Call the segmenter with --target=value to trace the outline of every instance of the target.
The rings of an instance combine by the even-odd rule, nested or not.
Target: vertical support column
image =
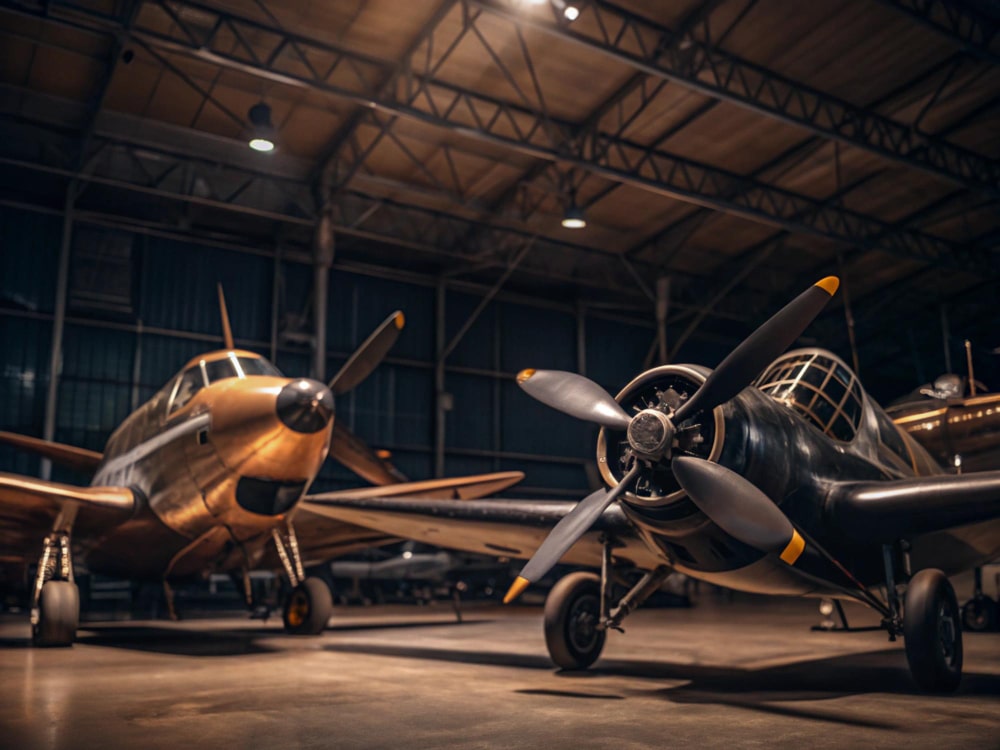
[[[586,328],[586,308],[582,299],[576,299],[575,321],[576,325],[576,340],[577,372],[581,375],[587,376]]]
[[[668,316],[671,279],[670,276],[661,276],[656,281],[655,315],[657,328],[658,363],[662,365],[669,363],[669,355],[666,324]]]
[[[942,341],[944,354],[945,372],[952,373],[952,364],[949,344],[950,336],[950,327],[946,303],[941,303],[940,311],[942,334]]]
[[[272,286],[271,315],[270,344],[269,352],[272,363],[276,363],[277,357],[279,324],[280,308],[280,284],[282,245],[279,241],[275,246]]]
[[[434,375],[435,403],[434,452],[434,476],[440,478],[444,476],[445,454],[446,405],[445,378],[446,340],[446,286],[444,278],[439,278],[436,288],[435,326],[435,348],[436,354]]]
[[[502,429],[502,393],[503,381],[499,375],[502,365],[502,328],[501,313],[498,307],[494,315],[493,340],[493,369],[494,373],[492,377],[492,444],[494,453],[493,464],[493,471],[500,471],[503,436]]]
[[[326,382],[326,329],[328,301],[329,277],[334,257],[335,246],[333,224],[328,212],[324,211],[318,223],[314,251],[314,303],[313,307],[314,319],[313,358],[312,376],[322,382]]]
[[[49,364],[49,380],[44,415],[43,438],[47,440],[54,440],[58,399],[58,389],[61,372],[63,340],[68,290],[68,280],[73,224],[73,215],[75,200],[77,193],[77,183],[74,179],[68,186],[64,207],[62,232],[57,270],[54,317]],[[51,476],[51,460],[43,459],[41,463],[41,477],[47,481]]]
[[[141,318],[137,320],[136,332],[135,351],[133,360],[132,383],[132,387],[130,401],[130,411],[135,411],[138,407],[140,403],[140,391],[142,360],[142,340],[143,324]]]

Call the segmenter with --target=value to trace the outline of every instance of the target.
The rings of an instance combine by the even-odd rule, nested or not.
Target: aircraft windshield
[[[803,350],[788,353],[775,361],[755,383],[762,391],[796,411],[824,433],[835,439],[846,442],[852,441],[857,433],[863,409],[861,390],[857,377],[843,362],[826,352],[815,350]]]
[[[205,377],[210,384],[228,378],[260,376],[272,376],[281,377],[280,371],[266,359],[240,356],[230,353],[226,358],[213,361],[204,362]]]

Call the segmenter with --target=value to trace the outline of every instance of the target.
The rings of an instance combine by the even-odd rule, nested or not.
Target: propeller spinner
[[[578,374],[558,371],[524,370],[517,376],[518,383],[528,394],[551,407],[575,417],[626,433],[635,460],[625,477],[612,490],[596,492],[584,499],[556,525],[513,583],[503,602],[510,603],[530,584],[543,577],[616,499],[637,479],[644,464],[671,459],[677,481],[691,499],[709,517],[734,537],[766,552],[780,552],[784,561],[792,565],[804,549],[804,541],[781,510],[763,493],[744,478],[723,467],[695,457],[671,458],[679,425],[697,415],[727,402],[750,384],[763,368],[788,348],[820,312],[839,287],[839,280],[833,276],[824,278],[790,302],[743,341],[721,362],[689,400],[667,411],[647,408],[630,417],[612,396],[595,383]]]

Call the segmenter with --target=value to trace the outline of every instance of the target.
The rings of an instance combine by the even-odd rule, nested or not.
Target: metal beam
[[[250,31],[260,24],[207,9],[220,19],[209,31],[199,35],[174,32],[175,37],[141,28],[132,32],[151,45],[292,86],[308,88],[359,103],[551,161],[560,162],[647,190],[801,233],[841,241],[860,248],[882,250],[902,257],[971,270],[1000,266],[994,255],[959,246],[923,233],[896,229],[884,222],[837,206],[825,206],[813,198],[766,184],[677,155],[594,131],[568,151],[576,125],[547,118],[544,112],[490,98],[413,72],[403,78],[392,96],[374,98],[362,91],[361,76],[356,87],[331,83],[311,75],[297,59],[289,62],[279,50],[290,47],[293,40],[299,46],[315,45],[357,65],[379,65],[368,58],[299,37],[287,38],[268,28],[269,36],[283,40],[263,64],[258,53],[235,51],[221,43],[218,28],[247,25]],[[180,0],[170,4],[171,8],[185,5]]]
[[[1000,29],[1000,23],[980,13],[968,5],[952,0],[878,0],[883,4],[909,16],[924,25],[947,37],[961,46],[964,51],[976,58],[1000,67],[1000,54],[996,50],[996,43]]]
[[[518,8],[512,0],[468,0],[473,4],[519,25],[527,25],[606,56],[654,76],[670,79],[712,98],[721,99],[778,120],[806,128],[820,136],[838,140],[902,164],[992,194],[1000,194],[1000,163],[977,153],[929,135],[918,133],[908,126],[788,78],[722,50],[710,43],[689,39],[683,50],[678,47],[661,51],[656,42],[673,30],[602,0],[595,0],[581,5],[579,19],[569,23],[552,2],[552,21]]]

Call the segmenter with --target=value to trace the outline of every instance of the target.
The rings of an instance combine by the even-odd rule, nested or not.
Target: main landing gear
[[[668,567],[662,566],[644,575],[612,608],[610,599],[612,579],[621,580],[620,574],[613,569],[611,555],[612,545],[605,541],[601,575],[583,572],[572,573],[559,580],[546,599],[544,613],[544,629],[546,644],[551,658],[558,667],[568,670],[585,669],[595,662],[602,652],[608,629],[622,630],[621,625],[627,615],[639,606],[655,592],[671,572]]]
[[[963,659],[961,617],[954,590],[944,573],[937,569],[919,570],[909,581],[901,607],[894,575],[896,555],[892,546],[886,544],[883,548],[888,606],[883,624],[893,641],[899,635],[903,635],[906,656],[912,677],[921,689],[930,692],[951,692],[957,689],[961,679]],[[904,563],[906,549],[904,545]]]
[[[70,538],[68,533],[53,533],[45,538],[43,552],[39,564],[33,593],[31,613],[32,639],[34,645],[64,647],[73,645],[79,623],[80,609],[79,591],[74,581],[70,548]]]
[[[306,577],[299,552],[297,540],[292,523],[288,521],[285,530],[273,529],[272,533],[278,554],[292,587],[291,591],[286,599],[283,611],[283,622],[287,633],[298,635],[318,635],[323,631],[332,613],[333,605],[330,589],[324,581],[317,577]]]

